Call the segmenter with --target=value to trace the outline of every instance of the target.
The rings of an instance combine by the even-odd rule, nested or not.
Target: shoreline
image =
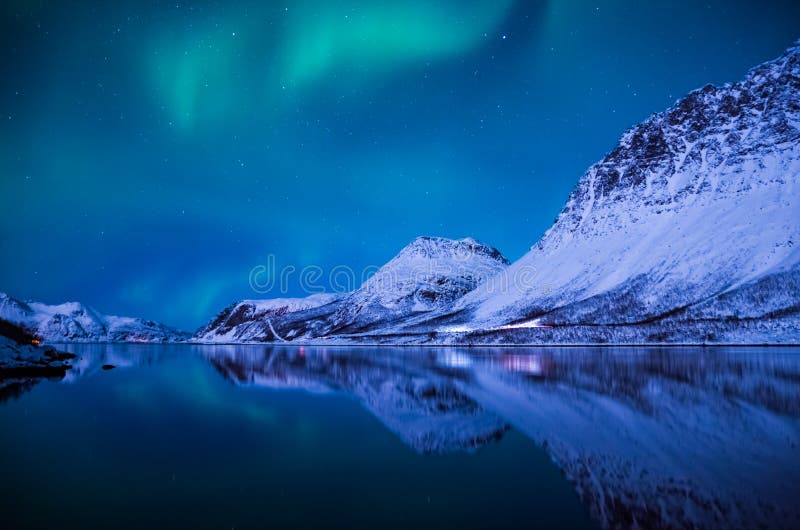
[[[800,347],[800,343],[519,343],[499,344],[495,343],[483,344],[479,343],[465,344],[437,344],[425,343],[421,344],[403,343],[395,344],[359,342],[355,343],[301,342],[292,341],[282,342],[192,342],[188,341],[172,342],[77,341],[70,342],[49,342],[45,344],[53,346],[86,345],[130,345],[143,346],[166,345],[207,346],[255,346],[336,347],[365,347],[440,348],[444,347],[453,348],[524,348],[547,347],[580,348],[591,347],[638,347],[701,347],[706,348],[727,347]]]

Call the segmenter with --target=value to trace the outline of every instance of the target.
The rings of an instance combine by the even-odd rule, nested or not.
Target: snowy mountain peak
[[[670,207],[692,200],[699,194],[718,194],[722,192],[735,192],[756,184],[768,183],[776,172],[743,171],[725,174],[722,180],[710,180],[705,178],[713,169],[747,162],[758,165],[772,162],[764,155],[781,156],[784,152],[796,150],[800,125],[800,109],[797,105],[800,88],[800,46],[786,52],[783,56],[751,70],[743,81],[719,88],[709,85],[692,92],[665,112],[656,114],[641,124],[626,131],[617,147],[602,160],[590,168],[573,192],[559,219],[577,230],[588,211],[598,208],[604,201],[620,201],[634,193],[648,203]]]
[[[408,245],[402,249],[395,259],[409,257],[418,257],[428,259],[446,259],[451,258],[468,260],[477,255],[506,264],[509,263],[497,249],[485,245],[470,237],[458,240],[454,240],[440,237],[419,236]]]
[[[497,250],[469,238],[458,240],[422,236],[414,240],[357,289],[326,304],[263,302],[236,305],[205,330],[204,341],[225,337],[261,341],[307,339],[395,342],[509,342],[513,343],[662,342],[796,342],[800,336],[800,110],[800,42],[782,56],[753,69],[740,82],[719,87],[709,85],[692,92],[669,109],[624,132],[616,148],[584,173],[554,224],[527,254],[511,265]],[[223,324],[234,317],[233,327]]]
[[[796,286],[800,253],[800,204],[797,191],[800,185],[800,47],[796,46],[777,59],[752,69],[742,81],[720,87],[707,86],[692,92],[667,110],[624,132],[617,147],[583,175],[554,224],[528,254],[505,270],[501,284],[509,286],[503,293],[491,293],[481,287],[457,303],[481,329],[545,315],[550,322],[563,325],[633,324],[659,318],[713,300],[725,300],[726,308],[715,308],[716,316],[760,318],[766,314],[757,307],[732,307],[729,293],[778,274],[790,274],[781,281]]]
[[[30,306],[16,299],[11,297],[5,293],[0,293],[0,318],[1,318],[10,322],[16,322],[21,318],[25,318],[33,314],[33,311]]]
[[[358,289],[344,300],[335,317],[331,332],[344,333],[365,332],[377,325],[386,325],[418,314],[448,308],[452,303],[506,268],[508,261],[499,251],[478,242],[471,238],[457,240],[429,237],[421,237],[416,239],[382,267]]]
[[[276,341],[319,338],[332,335],[368,332],[374,329],[387,329],[394,325],[404,324],[418,316],[448,307],[456,300],[505,268],[508,262],[496,249],[486,246],[471,238],[457,240],[435,237],[418,237],[353,292],[333,295],[315,295],[300,299],[281,299],[239,302],[228,307],[206,326],[195,334],[195,341],[206,342]]]
[[[21,325],[47,342],[85,341],[90,342],[157,342],[182,340],[188,337],[185,333],[152,321],[135,318],[104,315],[89,307],[77,302],[70,302],[54,305],[37,302],[22,302],[0,292],[0,318]]]

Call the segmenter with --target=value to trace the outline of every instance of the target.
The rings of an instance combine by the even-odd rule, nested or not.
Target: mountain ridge
[[[185,340],[189,334],[171,327],[146,319],[102,314],[94,309],[77,302],[68,302],[60,304],[48,304],[32,301],[23,302],[4,293],[0,293],[0,318],[22,326],[46,342],[172,342]]]
[[[618,146],[583,175],[555,222],[529,252],[504,272],[511,287],[506,296],[488,295],[480,288],[461,299],[453,310],[471,313],[472,324],[479,328],[545,316],[550,324],[632,324],[653,319],[741,288],[777,273],[796,277],[800,261],[797,193],[800,167],[800,46],[795,45],[780,57],[751,69],[744,80],[718,88],[710,85],[694,91],[666,111],[657,113],[624,133]],[[528,283],[514,282],[514,275],[528,270]],[[580,317],[594,303],[595,318]]]
[[[290,341],[460,344],[465,343],[800,343],[800,72],[800,40],[779,57],[755,67],[739,82],[700,88],[624,132],[617,146],[582,175],[555,221],[528,253],[512,264],[498,251],[473,239],[416,238],[354,291],[292,299],[244,300],[230,305],[192,336],[194,342],[286,342]],[[47,339],[60,338],[68,340],[180,340],[186,335],[151,321],[105,316],[79,304],[13,303],[0,299],[0,318],[8,310]]]
[[[800,203],[800,45],[793,45],[781,57],[752,68],[743,80],[718,87],[710,85],[694,90],[663,112],[658,112],[624,132],[617,146],[582,175],[555,222],[527,254],[515,262],[495,269],[470,288],[417,312],[408,309],[392,314],[390,296],[384,298],[380,282],[373,279],[326,311],[296,312],[281,323],[284,337],[298,326],[304,329],[296,335],[307,340],[390,343],[732,343],[800,342]],[[362,323],[358,317],[370,303],[375,312]],[[412,281],[406,291],[421,290]],[[264,333],[258,340],[275,340]]]
[[[470,238],[458,240],[437,237],[421,236],[416,238],[353,292],[325,295],[317,294],[304,298],[267,300],[259,302],[265,306],[274,306],[278,310],[258,312],[255,301],[240,301],[231,305],[195,334],[193,341],[200,342],[287,341],[299,338],[310,339],[385,329],[394,325],[401,325],[449,307],[454,301],[494,275],[509,264],[498,250]]]

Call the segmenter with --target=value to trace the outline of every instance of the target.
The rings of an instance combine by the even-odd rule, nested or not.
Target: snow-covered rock
[[[23,302],[0,292],[0,318],[21,325],[47,342],[69,342],[73,341],[96,342],[164,342],[185,340],[189,336],[184,332],[149,320],[127,317],[121,317],[101,314],[93,309],[76,302],[71,302],[55,305],[50,305],[37,302]]]
[[[65,362],[75,356],[59,352],[49,346],[39,346],[35,344],[27,344],[21,343],[0,334],[0,379],[4,379],[11,374],[21,377],[47,377],[56,375],[62,378],[71,365]]]
[[[71,362],[76,356],[72,354],[58,351],[49,346],[40,346],[37,337],[31,334],[23,327],[0,318],[0,402],[16,397],[29,390],[43,379],[62,379],[71,367]]]

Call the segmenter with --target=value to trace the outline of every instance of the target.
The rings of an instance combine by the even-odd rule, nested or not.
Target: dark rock
[[[40,339],[22,326],[2,319],[0,319],[0,336],[4,336],[14,341],[18,344],[39,344]]]

